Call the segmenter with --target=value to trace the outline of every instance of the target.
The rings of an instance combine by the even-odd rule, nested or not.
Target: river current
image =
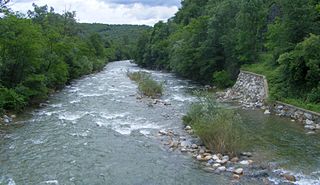
[[[153,78],[165,83],[165,92],[162,100],[172,104],[168,106],[156,105],[152,107],[137,98],[137,85],[126,77],[127,71],[143,70],[127,61],[109,63],[102,72],[90,75],[74,81],[60,92],[53,95],[49,98],[47,106],[36,110],[32,110],[20,116],[14,124],[0,126],[0,184],[16,185],[25,184],[66,184],[70,185],[77,184],[89,185],[93,184],[128,185],[154,184],[158,185],[180,185],[232,184],[231,179],[225,176],[206,172],[199,168],[199,164],[187,155],[167,151],[160,143],[157,133],[160,129],[170,128],[183,133],[181,118],[186,112],[190,104],[197,100],[190,92],[199,87],[190,81],[179,79],[172,74],[152,71]],[[316,135],[307,135],[302,126],[289,120],[265,115],[260,111],[240,111],[249,130],[260,136],[261,142],[256,147],[263,155],[264,160],[279,163],[279,170],[287,170],[299,176],[297,184],[320,184],[320,137]],[[254,180],[239,181],[243,184],[257,184],[261,183]],[[270,179],[277,183],[283,183],[278,179]]]

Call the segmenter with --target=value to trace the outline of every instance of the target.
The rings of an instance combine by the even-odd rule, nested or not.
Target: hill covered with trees
[[[315,110],[320,111],[320,4],[318,0],[275,0],[271,1],[261,0],[183,0],[181,9],[167,23],[158,22],[151,31],[140,36],[135,53],[135,62],[143,67],[173,71],[182,76],[206,84],[214,84],[220,87],[226,87],[231,86],[241,68],[265,74],[270,82],[271,98],[277,100],[281,100]]]
[[[101,32],[97,31],[94,25],[84,25],[76,22],[75,16],[75,12],[66,12],[62,14],[55,13],[54,9],[47,6],[41,6],[33,5],[34,9],[29,11],[26,16],[18,12],[13,12],[5,5],[9,2],[7,1],[0,1],[0,11],[3,15],[0,19],[0,111],[11,110],[19,111],[29,104],[38,103],[46,99],[49,93],[62,87],[72,80],[93,72],[101,70],[107,62],[112,61],[131,58],[130,53],[119,47],[122,43],[117,44],[117,39],[121,40],[124,34],[128,39],[128,47],[134,44],[135,40],[131,40],[131,37],[136,37],[136,32],[132,29],[140,30],[147,29],[143,26],[134,26],[125,34],[127,27],[115,26],[117,30],[123,30],[121,35],[118,38],[114,31]],[[110,29],[114,30],[113,26],[109,25]]]
[[[109,44],[115,47],[117,57],[120,58],[132,59],[133,55],[133,52],[139,37],[142,33],[146,32],[151,30],[151,27],[143,25],[114,25],[95,23],[89,24],[91,23],[80,23],[79,26],[80,27],[84,34],[88,35],[91,33],[97,33],[104,37],[110,42]]]

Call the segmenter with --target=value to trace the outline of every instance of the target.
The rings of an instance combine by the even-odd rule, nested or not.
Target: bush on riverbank
[[[130,79],[138,83],[138,88],[140,92],[141,93],[146,96],[153,98],[155,98],[160,97],[163,93],[163,84],[161,83],[159,83],[151,78],[150,74],[140,71],[138,72],[128,72],[127,75]]]
[[[240,115],[233,110],[224,108],[218,106],[216,102],[210,98],[204,98],[198,103],[193,104],[190,109],[186,116],[183,117],[183,122],[187,125],[191,125],[195,132],[209,149],[215,152],[224,154],[228,154],[233,156],[238,154],[244,149],[246,141],[245,140],[245,133],[241,126],[242,122]]]

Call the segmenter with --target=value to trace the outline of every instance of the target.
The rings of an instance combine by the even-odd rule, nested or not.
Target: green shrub
[[[233,110],[224,108],[218,106],[217,103],[210,98],[204,98],[198,103],[192,105],[187,115],[183,117],[183,122],[187,125],[191,125],[194,130],[196,135],[198,135],[205,145],[212,151],[224,154],[228,154],[232,156],[239,154],[241,150],[245,148],[246,138],[245,133],[242,127],[242,121],[240,115]]]
[[[146,96],[153,98],[155,98],[160,97],[163,93],[163,84],[156,81],[152,79],[151,78],[150,74],[140,71],[138,72],[127,72],[127,76],[132,80],[138,83],[138,88],[140,92],[141,93]]]
[[[40,101],[46,99],[48,94],[48,89],[46,85],[46,77],[43,75],[37,75],[33,74],[26,78],[26,80],[22,83],[18,85],[15,89],[18,93],[23,95],[24,96],[29,100]]]
[[[135,72],[131,72],[127,71],[127,76],[133,81],[134,81],[138,83],[144,79],[148,79],[152,77],[149,76],[151,75],[147,73],[142,71]]]
[[[26,103],[25,98],[21,95],[17,94],[13,89],[8,89],[3,87],[1,88],[0,89],[0,108],[1,112],[4,110],[12,110],[19,111],[23,109],[26,105]]]
[[[224,71],[215,72],[213,75],[213,81],[215,85],[219,88],[225,88],[229,87],[233,85],[233,81],[232,81],[230,76],[229,73],[223,70]]]
[[[150,78],[146,78],[148,79],[143,79],[143,80],[139,82],[139,84],[138,88],[140,92],[144,95],[152,98],[156,98],[161,96],[163,92],[163,85]]]

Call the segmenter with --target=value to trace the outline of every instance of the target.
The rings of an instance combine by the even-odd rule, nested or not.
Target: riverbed
[[[184,155],[178,152],[169,152],[159,141],[158,130],[169,128],[184,133],[181,117],[186,113],[190,104],[196,100],[191,91],[198,89],[198,85],[187,80],[181,79],[172,74],[150,71],[154,79],[165,84],[165,92],[162,100],[171,105],[149,105],[144,101],[137,98],[137,85],[126,77],[127,71],[143,70],[128,61],[109,63],[102,72],[86,76],[73,82],[60,92],[53,95],[49,98],[47,106],[36,110],[32,110],[20,116],[16,122],[10,125],[0,125],[0,184],[12,185],[17,184],[107,184],[117,185],[134,184],[196,184],[233,184],[232,179],[228,176],[211,173],[202,170],[198,163],[188,155]],[[256,155],[268,163],[275,163],[275,170],[287,170],[299,177],[297,184],[320,184],[320,138],[318,134],[308,135],[302,126],[287,119],[263,114],[261,111],[247,111],[239,110],[249,133],[258,136],[258,140],[252,141],[252,145]],[[253,179],[243,179],[239,184],[261,184],[261,182]],[[280,179],[269,177],[275,183],[284,183]]]

